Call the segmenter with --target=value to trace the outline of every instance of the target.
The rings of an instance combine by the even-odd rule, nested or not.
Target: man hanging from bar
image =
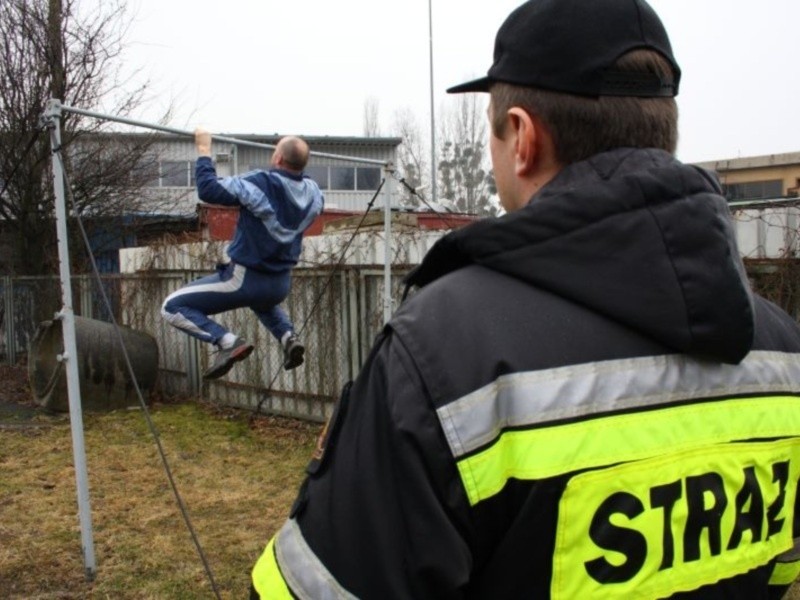
[[[208,316],[247,306],[254,311],[260,321],[283,346],[285,370],[294,369],[303,363],[305,349],[295,333],[293,324],[280,304],[288,295],[291,283],[291,271],[299,259],[303,233],[323,210],[324,199],[318,185],[303,172],[309,158],[309,146],[300,137],[288,136],[280,139],[273,153],[268,170],[256,170],[241,176],[218,178],[211,157],[211,134],[199,127],[195,132],[195,143],[198,155],[196,166],[196,185],[199,199],[212,204],[241,207],[235,232],[227,251],[230,261],[219,265],[216,273],[199,279],[169,295],[162,305],[162,314],[168,323],[203,341],[217,346],[218,352],[203,378],[216,379],[228,373],[235,363],[245,359],[255,347]]]

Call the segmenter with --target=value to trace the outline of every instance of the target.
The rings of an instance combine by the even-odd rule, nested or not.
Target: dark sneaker
[[[305,348],[295,335],[291,335],[287,340],[284,346],[284,361],[283,365],[285,370],[291,370],[301,365],[304,361],[304,356]]]
[[[203,375],[203,379],[216,379],[221,377],[228,373],[235,363],[243,360],[249,356],[255,347],[241,339],[237,339],[233,346],[227,349],[220,349],[216,355],[211,366]]]

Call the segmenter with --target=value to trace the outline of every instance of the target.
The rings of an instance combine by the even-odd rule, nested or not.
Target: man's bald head
[[[275,149],[272,159],[272,164],[298,173],[303,171],[308,161],[310,151],[307,143],[301,138],[294,136],[287,136],[280,139]]]

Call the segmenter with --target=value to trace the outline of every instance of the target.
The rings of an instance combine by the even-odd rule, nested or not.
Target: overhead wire
[[[146,404],[123,339],[121,330],[114,316],[111,304],[103,284],[85,227],[71,189],[61,147],[51,148],[52,153],[61,163],[65,186],[80,232],[90,260],[93,274],[97,282],[100,294],[118,338],[124,360],[149,429],[155,441],[159,455],[173,494],[216,598],[220,600],[220,593],[211,568],[203,550],[185,504],[175,481],[165,452],[158,433]],[[362,227],[385,183],[383,179],[369,202],[356,227],[306,317],[297,332],[302,333],[319,306],[346,257],[349,249]],[[440,215],[418,192],[409,186],[404,178],[398,178],[393,170],[392,175],[432,210]],[[251,420],[259,414],[264,403],[270,396],[266,396],[259,401],[251,416]],[[271,380],[267,389],[271,391],[280,373],[280,367]],[[439,216],[448,227],[453,227],[442,215]],[[29,144],[28,149],[35,143],[36,135]],[[131,124],[146,126],[147,124],[134,122]],[[185,133],[174,129],[171,133]],[[4,182],[4,191],[9,182]],[[225,141],[237,142],[233,138]],[[14,172],[19,168],[19,164],[15,167]]]
[[[321,292],[317,297],[309,312],[298,330],[298,334],[301,334],[310,320],[321,301],[337,272],[346,258],[347,252],[355,239],[366,218],[385,183],[385,179],[382,179],[380,184],[372,198],[368,203],[366,208],[359,222],[343,250],[338,261],[331,272],[326,281]],[[270,396],[264,396],[258,403],[251,416],[250,421],[258,415],[264,403]],[[280,373],[280,366],[276,371],[267,389],[271,390]]]
[[[411,187],[404,177],[398,177],[395,173],[395,179],[405,187],[412,195],[417,197],[424,204],[434,213],[438,216],[441,221],[450,229],[455,228],[454,224],[447,220],[447,219],[440,211],[435,209],[416,189]],[[453,214],[455,212],[447,207],[444,207],[449,213]]]
[[[149,429],[155,441],[160,458],[172,491],[180,510],[182,516],[204,568],[216,599],[222,600],[212,571],[191,521],[185,504],[175,481],[165,452],[158,433],[146,404],[123,339],[121,330],[114,316],[111,304],[103,284],[85,227],[73,195],[62,154],[62,147],[52,148],[52,153],[61,163],[66,190],[91,264],[93,274],[96,279],[100,295],[107,310],[123,355],[125,364]]]
[[[329,286],[344,260],[348,250],[362,226],[381,190],[385,182],[384,178],[369,202],[359,222],[341,254],[339,260],[333,269],[315,302],[297,333],[302,333],[327,290]],[[393,170],[392,175],[395,179],[406,187],[412,194],[416,196],[437,215],[448,228],[452,229],[455,227],[453,223],[449,221],[429,203],[413,188],[409,185],[403,177],[398,177],[396,172]],[[259,401],[251,416],[251,421],[259,414],[264,403],[271,396],[267,395]],[[274,384],[280,374],[280,368],[279,366],[270,382],[267,389],[271,391]]]
[[[220,600],[221,596],[212,570],[191,520],[187,508],[176,483],[159,435],[146,404],[128,353],[119,325],[114,316],[112,306],[104,287],[84,224],[81,214],[73,195],[61,147],[50,148],[53,155],[61,164],[67,195],[89,258],[93,275],[97,283],[100,296],[106,309],[120,345],[126,368],[133,384],[134,390],[149,429],[155,442],[169,484],[183,519],[210,583],[215,597]],[[345,259],[348,251],[385,183],[383,179],[368,204],[355,230],[344,248],[340,257],[298,331],[302,332],[315,312],[328,289],[337,271]],[[265,398],[259,402],[251,418],[259,414]],[[271,389],[280,373],[278,369],[267,389]]]
[[[359,222],[341,254],[339,260],[333,269],[315,302],[297,333],[301,333],[312,316],[345,258],[348,250],[362,226],[381,190],[385,182],[384,178],[369,202]],[[451,222],[431,205],[417,190],[411,187],[403,177],[399,177],[394,170],[391,175],[400,183],[405,186],[408,191],[419,198],[421,202],[437,215],[448,228],[452,229],[456,226]],[[259,414],[263,405],[270,397],[268,394],[259,401],[251,416],[251,421]],[[280,366],[276,371],[267,388],[270,392],[280,373]]]

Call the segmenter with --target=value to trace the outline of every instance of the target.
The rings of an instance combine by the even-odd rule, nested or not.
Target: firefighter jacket
[[[794,544],[800,530],[796,517],[800,471],[800,328],[784,312],[751,292],[736,245],[728,206],[713,175],[656,150],[618,149],[566,167],[522,209],[499,218],[480,221],[441,238],[408,281],[418,287],[382,331],[355,382],[345,388],[287,522],[274,537],[252,571],[254,587],[264,598],[456,599],[770,598],[779,597],[800,571]]]

